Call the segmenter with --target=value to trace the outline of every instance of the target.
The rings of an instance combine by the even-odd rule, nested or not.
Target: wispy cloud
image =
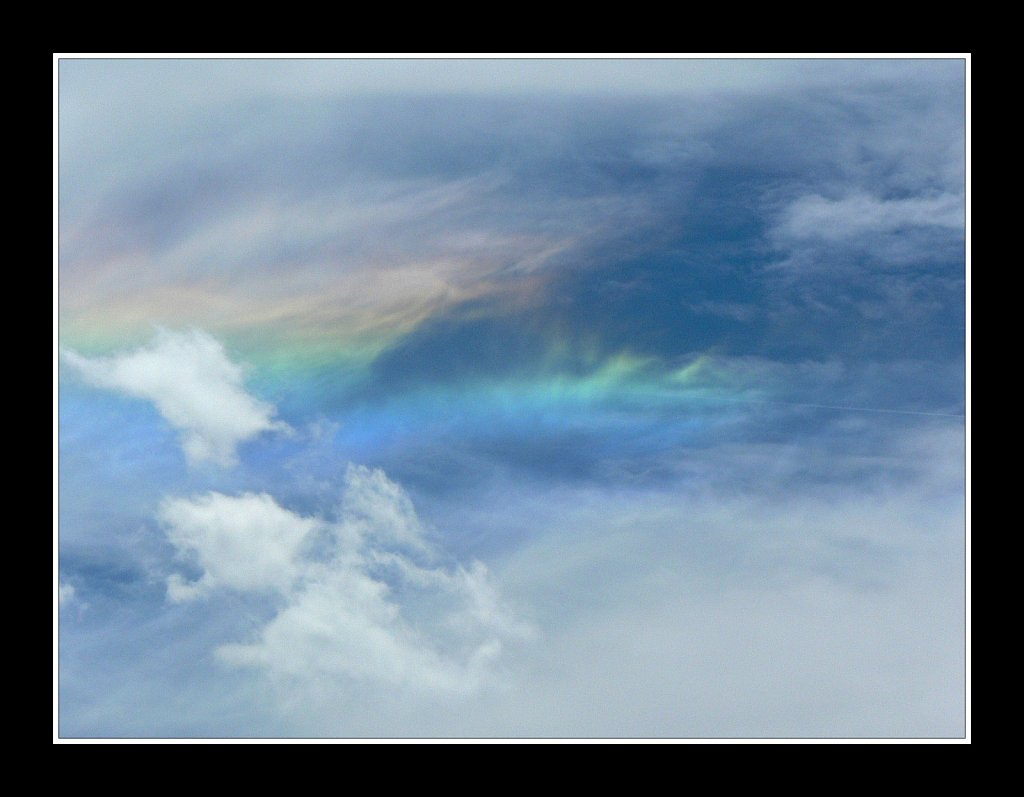
[[[71,350],[62,351],[62,360],[80,374],[89,384],[151,401],[168,423],[180,432],[182,445],[190,463],[213,462],[224,467],[235,463],[237,445],[268,431],[286,429],[283,424],[273,419],[274,408],[245,392],[243,368],[230,359],[222,344],[202,331],[176,332],[160,329],[151,344],[134,351],[107,357],[88,357]]]
[[[947,194],[931,197],[888,199],[864,193],[856,193],[837,199],[829,199],[817,194],[802,197],[794,201],[783,213],[777,232],[782,236],[793,239],[815,239],[832,242],[849,240],[865,235],[894,232],[908,227],[934,227],[958,230],[964,226],[964,200],[962,196]]]

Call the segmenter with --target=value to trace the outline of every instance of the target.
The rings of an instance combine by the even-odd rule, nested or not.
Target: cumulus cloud
[[[158,516],[166,528],[168,538],[182,556],[193,557],[204,573],[197,582],[187,582],[179,576],[172,576],[168,584],[169,597],[176,601],[192,598],[220,586],[243,590],[270,590],[287,591],[300,572],[298,560],[302,544],[319,525],[315,519],[301,517],[282,508],[267,494],[245,494],[235,497],[210,493],[193,499],[168,499],[162,505]]]
[[[228,664],[261,668],[276,676],[290,676],[302,683],[327,677],[451,692],[471,692],[480,686],[488,668],[501,652],[501,641],[490,635],[452,648],[451,643],[416,628],[403,617],[400,605],[390,595],[390,587],[355,566],[319,568],[308,584],[260,633],[259,639],[250,644],[228,644],[218,650],[219,657]],[[443,594],[449,591],[449,580],[439,578],[434,587]]]
[[[168,580],[168,597],[173,601],[195,599],[219,588],[274,594],[282,609],[250,641],[223,645],[216,653],[224,664],[260,669],[272,676],[307,683],[353,680],[448,692],[473,692],[486,681],[506,639],[527,635],[530,629],[508,611],[486,567],[481,562],[447,568],[430,564],[440,556],[430,545],[407,494],[381,471],[352,465],[347,470],[340,517],[335,521],[302,516],[280,506],[269,494],[230,496],[217,493],[165,501],[159,514],[171,544],[203,570],[200,579],[190,582],[175,573]]]
[[[160,328],[151,344],[135,351],[107,357],[87,357],[70,350],[62,351],[64,362],[71,366],[90,384],[151,401],[168,423],[180,432],[183,449],[190,463],[213,462],[222,466],[232,465],[236,460],[236,446],[267,431],[286,428],[282,423],[273,421],[274,408],[247,393],[244,387],[244,373],[241,366],[231,361],[222,344],[202,330],[176,332]]]

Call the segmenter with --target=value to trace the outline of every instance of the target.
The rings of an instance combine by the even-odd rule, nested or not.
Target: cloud
[[[211,493],[192,499],[170,499],[163,502],[158,517],[166,528],[168,539],[181,555],[194,557],[203,574],[197,582],[188,583],[175,574],[168,582],[168,596],[175,601],[191,599],[220,586],[242,590],[267,590],[288,591],[300,572],[298,560],[303,543],[319,525],[314,519],[300,517],[282,508],[267,494],[245,494],[235,497]]]
[[[844,474],[836,484],[791,486],[774,480],[772,468],[798,469],[797,457],[811,458],[807,449],[734,452],[717,469],[745,467],[757,473],[754,490],[736,489],[740,479],[727,478],[712,490],[706,480],[635,491],[555,488],[549,495],[504,493],[505,511],[523,523],[526,504],[538,503],[545,511],[529,515],[532,535],[495,568],[508,595],[528,595],[545,644],[520,648],[505,662],[512,675],[509,690],[477,708],[467,723],[457,711],[404,717],[374,731],[402,734],[398,723],[409,721],[425,734],[564,736],[957,736],[964,732],[963,428],[943,422],[887,440],[874,464],[887,474],[876,482],[845,475],[864,464],[864,455],[834,450],[803,465],[825,475],[831,470]]]
[[[491,488],[462,493],[447,506],[432,499],[429,516],[452,550],[471,547],[489,566],[457,565],[422,531],[430,555],[410,555],[347,522],[345,508],[383,499],[344,491],[338,513],[317,518],[277,505],[287,522],[317,521],[293,561],[299,574],[285,590],[210,589],[195,600],[143,607],[140,600],[112,604],[119,620],[62,626],[65,732],[79,735],[266,736],[956,736],[964,731],[963,425],[947,419],[897,419],[906,434],[880,431],[877,417],[849,416],[816,446],[789,436],[766,445],[743,440],[678,453],[679,478],[640,486],[497,479]],[[530,644],[514,643],[523,621],[508,605],[525,606],[536,634]],[[766,427],[783,428],[776,413],[761,419]]]
[[[150,324],[190,325],[275,347],[274,357],[300,348],[365,361],[387,350],[428,322],[471,307],[474,313],[502,314],[565,293],[563,280],[616,263],[633,264],[684,233],[698,242],[708,214],[745,218],[749,205],[722,208],[717,183],[738,179],[728,196],[768,193],[767,205],[802,195],[839,205],[817,211],[842,217],[850,197],[904,197],[884,213],[913,218],[929,211],[927,201],[962,191],[962,115],[955,91],[962,86],[962,63],[903,61],[863,62],[535,62],[517,64],[311,63],[71,63],[62,65],[62,115],[62,182],[60,303],[63,341],[116,340],[145,334]],[[607,88],[632,73],[635,88],[666,82],[692,97],[686,102],[660,95],[514,99],[496,93],[496,75],[486,96],[385,96],[406,81],[452,93],[454,75],[486,75],[493,69],[525,85],[591,79]],[[153,113],[175,119],[120,147],[112,143]],[[709,297],[718,316],[744,315],[742,297]],[[355,74],[372,77],[376,98],[350,92]],[[814,203],[794,207],[793,235],[815,230],[802,220]],[[113,152],[109,164],[70,145],[75,140]],[[321,106],[300,98],[313,85],[332,86]],[[728,73],[736,92],[704,91]],[[322,75],[284,88],[300,69]],[[123,107],[125,116],[112,125],[111,106]],[[191,90],[196,74],[203,74],[204,93]],[[214,98],[229,84],[231,102]],[[859,210],[877,223],[879,208]],[[103,132],[86,134],[86,117]],[[934,250],[915,241],[910,253]],[[192,110],[168,111],[178,101]],[[130,169],[126,157],[143,158]],[[183,151],[182,134],[194,144]]]
[[[61,572],[94,606],[77,623],[61,623],[62,730],[101,735],[545,735],[952,734],[962,730],[963,691],[961,422],[885,411],[963,412],[963,235],[955,220],[963,192],[963,69],[956,61],[747,63],[724,85],[732,64],[452,65],[284,62],[252,63],[61,63],[61,341],[82,353],[135,347],[156,323],[222,334],[283,391],[296,427],[320,417],[339,425],[311,443],[216,447],[207,425],[173,426],[245,467],[183,474],[165,422],[148,406],[61,385]],[[474,81],[489,91],[462,97],[355,97],[346,87],[468,89]],[[518,89],[551,88],[554,83],[623,89],[633,96],[522,97]],[[901,430],[955,426],[949,439],[908,440]],[[536,643],[515,644],[527,630],[509,604],[527,607]],[[110,383],[115,358],[85,359]]]
[[[422,527],[411,502],[400,486],[386,477],[383,471],[350,464],[346,473],[346,491],[343,504],[344,517],[343,524],[350,533],[355,533],[362,539],[387,546],[392,545],[422,552],[428,550]]]
[[[326,679],[331,683],[362,681],[408,687],[418,690],[472,693],[486,682],[506,640],[527,635],[530,629],[508,611],[486,567],[480,562],[448,568],[426,564],[437,557],[423,534],[423,528],[405,492],[381,471],[351,465],[347,472],[340,516],[336,522],[301,516],[278,505],[268,494],[231,496],[215,493],[195,498],[166,500],[159,514],[169,540],[183,557],[192,559],[203,572],[198,581],[188,582],[176,573],[168,579],[168,598],[178,602],[209,595],[216,589],[273,593],[281,608],[250,641],[219,646],[216,656],[227,665],[257,669],[304,689]]]
[[[964,201],[962,196],[947,193],[932,197],[918,197],[899,199],[885,199],[865,193],[851,193],[844,198],[832,200],[816,194],[801,197],[786,208],[776,231],[781,235],[793,239],[815,239],[828,242],[846,241],[866,235],[896,232],[904,228],[919,227],[935,227],[956,230],[962,229],[964,222]]]
[[[816,455],[781,444],[754,450],[719,451],[709,465],[723,481],[684,479],[643,489],[531,484],[513,481],[452,509],[475,534],[502,539],[505,555],[492,554],[493,571],[481,583],[502,585],[501,599],[528,604],[537,633],[534,645],[505,645],[499,657],[482,644],[465,649],[456,663],[435,653],[457,625],[452,614],[428,611],[435,624],[433,654],[408,633],[416,609],[438,597],[428,586],[460,574],[396,560],[393,593],[376,593],[369,581],[318,577],[315,588],[262,631],[258,644],[222,647],[221,658],[275,673],[282,735],[374,736],[619,737],[956,736],[963,733],[964,687],[963,450],[962,427],[945,421],[888,440],[873,459],[885,478],[854,478],[848,474],[865,464],[865,452],[834,450]],[[405,623],[389,634],[373,637],[393,620],[366,621],[410,586],[419,588],[417,599],[401,601]],[[487,600],[462,600],[462,609],[487,614]],[[804,467],[837,479],[826,485],[804,477]],[[358,689],[338,689],[338,672],[361,683]],[[754,488],[725,472],[746,469]],[[480,689],[497,672],[501,689]],[[795,471],[796,487],[773,470]],[[507,539],[517,530],[526,536],[510,546]]]
[[[248,394],[243,387],[244,369],[230,360],[222,344],[203,331],[174,332],[160,328],[151,344],[132,352],[106,357],[87,357],[70,350],[62,351],[63,361],[72,367],[90,384],[152,401],[165,420],[181,433],[182,446],[191,464],[211,461],[224,467],[235,463],[237,445],[267,431],[285,429],[284,424],[273,420],[274,408]]]
[[[60,583],[58,590],[58,604],[62,607],[69,605],[75,596],[75,590],[74,586],[68,583]]]
[[[510,301],[527,301],[542,282],[569,260],[594,259],[593,251],[627,226],[649,224],[649,201],[604,190],[581,197],[551,196],[545,190],[529,189],[534,198],[523,203],[510,176],[488,165],[470,177],[442,175],[412,179],[373,175],[338,176],[338,185],[309,194],[307,186],[273,189],[262,184],[206,202],[193,202],[196,181],[171,173],[157,185],[132,185],[125,194],[169,193],[148,213],[139,212],[143,199],[128,206],[107,200],[80,217],[68,213],[62,228],[63,265],[60,299],[65,338],[139,334],[154,322],[171,326],[192,325],[220,333],[269,328],[280,339],[314,346],[326,343],[373,354],[425,321],[461,304],[500,296]],[[253,162],[242,179],[249,180],[265,166]]]
[[[438,650],[438,642],[404,621],[399,606],[388,597],[389,586],[355,567],[336,566],[311,573],[310,583],[261,631],[258,640],[250,644],[228,644],[218,649],[218,657],[227,664],[264,669],[272,675],[294,677],[300,690],[325,677],[449,692],[473,691],[479,687],[488,667],[502,651],[499,639],[487,636],[475,644],[456,650]],[[447,586],[444,580],[436,583],[441,591]]]

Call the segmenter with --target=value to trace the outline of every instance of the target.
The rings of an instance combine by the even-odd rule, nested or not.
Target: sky
[[[61,737],[953,738],[965,736],[965,133],[965,61],[953,59],[855,60],[203,60],[62,58],[59,63],[58,462],[58,729]]]

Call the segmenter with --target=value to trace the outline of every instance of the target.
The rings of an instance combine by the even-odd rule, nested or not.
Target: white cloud
[[[71,366],[90,384],[152,401],[167,422],[181,433],[182,446],[190,463],[209,461],[225,466],[235,463],[237,445],[266,431],[288,428],[273,420],[274,408],[248,394],[243,385],[244,369],[230,360],[222,344],[201,330],[178,332],[160,329],[151,345],[132,352],[106,357],[89,358],[68,350],[62,352],[64,361]]]
[[[60,583],[58,590],[58,602],[61,607],[63,607],[71,603],[75,595],[75,587],[69,583]]]
[[[641,488],[504,482],[455,504],[432,517],[455,536],[465,529],[496,543],[480,581],[499,595],[497,618],[512,621],[503,601],[527,605],[539,635],[536,644],[513,644],[466,613],[488,614],[486,596],[473,601],[450,585],[464,577],[457,566],[435,567],[362,540],[352,547],[337,538],[341,522],[329,525],[334,548],[301,549],[302,577],[282,596],[280,613],[246,638],[247,618],[218,611],[221,605],[173,607],[161,622],[79,630],[78,646],[104,654],[103,667],[80,671],[72,695],[89,709],[70,713],[67,730],[86,735],[327,736],[955,736],[964,730],[963,424],[928,419],[916,435],[892,437],[878,447],[813,451],[786,441],[771,446],[723,447],[703,458],[707,474],[689,466],[678,479]],[[138,661],[153,648],[155,634],[172,667],[139,668]],[[204,655],[210,638],[228,642],[215,658]],[[224,664],[250,669],[258,678],[246,678]],[[871,478],[856,477],[870,455]],[[65,685],[77,672],[70,665],[61,674]]]
[[[428,546],[424,537],[424,530],[408,497],[399,485],[387,478],[382,470],[350,464],[346,472],[346,490],[343,501],[343,522],[348,532],[371,541],[425,552]]]
[[[529,629],[507,611],[485,565],[478,562],[449,569],[424,564],[435,556],[423,535],[423,528],[405,492],[381,471],[351,465],[347,472],[340,519],[336,522],[300,516],[278,505],[270,496],[247,494],[235,497],[214,493],[191,499],[170,499],[159,511],[169,539],[182,554],[194,556],[204,574],[192,584],[175,574],[168,581],[168,596],[175,601],[199,597],[218,587],[247,591],[272,591],[284,606],[248,643],[226,644],[217,650],[218,658],[230,665],[257,668],[276,678],[290,678],[301,685],[346,680],[367,681],[430,691],[471,693],[486,681],[506,639],[526,635]]]
[[[401,607],[385,582],[372,577],[358,566],[334,564],[321,570],[261,632],[257,641],[249,645],[233,644],[220,647],[217,655],[228,664],[261,668],[276,676],[292,676],[302,682],[342,678],[446,692],[471,692],[480,686],[488,666],[501,651],[500,641],[488,634],[450,650],[450,643],[413,626],[404,618]],[[435,586],[444,590],[443,580]]]
[[[295,702],[284,706],[288,732],[337,736],[694,736],[908,736],[957,736],[964,730],[963,427],[947,423],[898,439],[884,453],[890,477],[877,484],[844,477],[839,484],[773,489],[772,467],[791,470],[799,453],[775,450],[731,453],[728,460],[756,475],[757,491],[737,490],[735,478],[713,490],[705,480],[676,481],[640,491],[556,485],[541,493],[503,484],[501,513],[494,512],[494,495],[484,496],[471,524],[479,531],[528,526],[531,536],[494,565],[505,593],[529,604],[543,644],[508,646],[501,659],[503,689],[481,691],[458,700],[418,699],[377,688],[348,694],[286,692]],[[812,465],[827,474],[843,456],[836,452]]]
[[[917,197],[901,199],[884,199],[865,193],[852,193],[841,199],[832,200],[817,194],[800,197],[783,212],[777,231],[782,237],[794,239],[815,239],[828,242],[846,241],[863,235],[894,232],[909,227],[934,227],[952,229],[962,229],[964,221],[964,197],[948,193],[933,197]]]
[[[169,597],[176,601],[192,598],[220,586],[243,590],[267,590],[288,591],[300,572],[299,560],[301,545],[320,524],[316,520],[299,516],[280,507],[269,495],[249,493],[234,497],[211,493],[192,499],[168,499],[161,506],[158,516],[167,529],[167,537],[182,556],[193,556],[204,572],[198,582],[190,583],[175,575],[168,582]]]

